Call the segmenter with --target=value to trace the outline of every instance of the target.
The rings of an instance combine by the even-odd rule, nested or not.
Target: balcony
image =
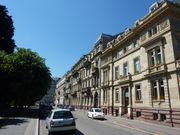
[[[128,75],[122,75],[124,76],[120,75],[119,80],[118,84],[119,82],[119,84],[130,83],[132,79],[131,74],[129,72]]]
[[[98,75],[99,71],[98,67],[93,67],[92,70],[92,75],[95,75],[93,76]]]
[[[91,66],[91,62],[87,60],[88,61],[85,61],[83,65],[85,68],[89,68]]]
[[[103,67],[107,65],[112,62],[112,57],[108,57],[104,58],[101,62],[101,67]]]
[[[179,70],[180,68],[180,60],[176,60],[176,66]]]
[[[146,72],[145,76],[148,77],[160,74],[167,72],[167,68],[165,64],[159,64],[161,65],[152,66],[154,67],[149,67]]]
[[[65,90],[65,94],[69,94],[70,93],[70,89],[66,89],[68,90]]]
[[[77,92],[78,91],[75,90],[71,91],[71,95],[74,96],[78,95],[77,94]]]
[[[77,79],[77,83],[80,84],[81,84],[81,78],[79,76]]]
[[[102,87],[108,87],[109,85],[109,81],[106,81],[101,83]]]
[[[87,88],[83,88],[82,91],[83,95],[85,92],[88,96],[91,92],[91,91],[90,87],[85,87]]]
[[[63,94],[65,98],[68,98],[68,94],[66,93]]]

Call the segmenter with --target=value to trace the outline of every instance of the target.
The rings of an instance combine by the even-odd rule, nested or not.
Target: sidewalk
[[[106,115],[105,118],[106,118],[108,122],[110,122],[115,125],[130,129],[130,130],[134,130],[142,132],[146,134],[153,135],[179,135],[180,133],[180,128],[169,127],[167,126],[161,125],[145,122],[141,120],[132,119],[134,120],[132,120],[120,117],[120,116],[115,117],[110,115]],[[83,115],[87,115],[87,111],[85,110],[76,110],[77,113],[81,113]]]
[[[38,135],[39,125],[39,119],[30,119],[30,123],[29,123],[28,127],[27,127],[25,132],[24,135]]]

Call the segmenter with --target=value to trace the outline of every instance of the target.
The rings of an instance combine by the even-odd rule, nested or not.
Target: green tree
[[[4,50],[4,51],[8,53],[12,53],[13,52],[15,47],[15,43],[13,39],[12,38],[14,35],[14,30],[13,21],[11,17],[11,16],[8,15],[8,12],[5,6],[0,5],[0,51]]]
[[[21,106],[26,105],[31,105],[42,98],[46,93],[49,88],[51,81],[51,76],[50,72],[48,68],[45,64],[45,60],[41,58],[38,54],[28,49],[24,49],[20,48],[22,49],[17,49],[17,51],[12,54],[6,55],[8,54],[2,53],[0,55],[0,59],[3,59],[3,64],[0,65],[0,69],[1,73],[3,79],[7,79],[4,83],[3,87],[4,91],[3,93],[4,97],[2,101],[3,101],[9,104],[17,105]]]

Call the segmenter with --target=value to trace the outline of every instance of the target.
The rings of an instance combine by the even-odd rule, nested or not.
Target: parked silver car
[[[75,119],[72,114],[71,111],[70,111],[67,109],[55,109],[51,110],[51,111],[46,119],[46,128],[48,129],[49,133],[53,132],[66,131],[73,131],[71,132],[75,133],[76,127]]]

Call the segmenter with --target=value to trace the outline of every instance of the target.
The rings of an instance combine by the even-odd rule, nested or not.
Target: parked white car
[[[94,118],[99,119],[104,119],[105,118],[105,114],[102,112],[100,108],[91,108],[88,112],[87,116],[94,119]]]
[[[46,119],[46,128],[48,129],[49,133],[53,132],[66,131],[73,131],[71,132],[75,133],[76,127],[75,119],[72,114],[71,111],[70,111],[67,109],[53,109],[49,114]]]

